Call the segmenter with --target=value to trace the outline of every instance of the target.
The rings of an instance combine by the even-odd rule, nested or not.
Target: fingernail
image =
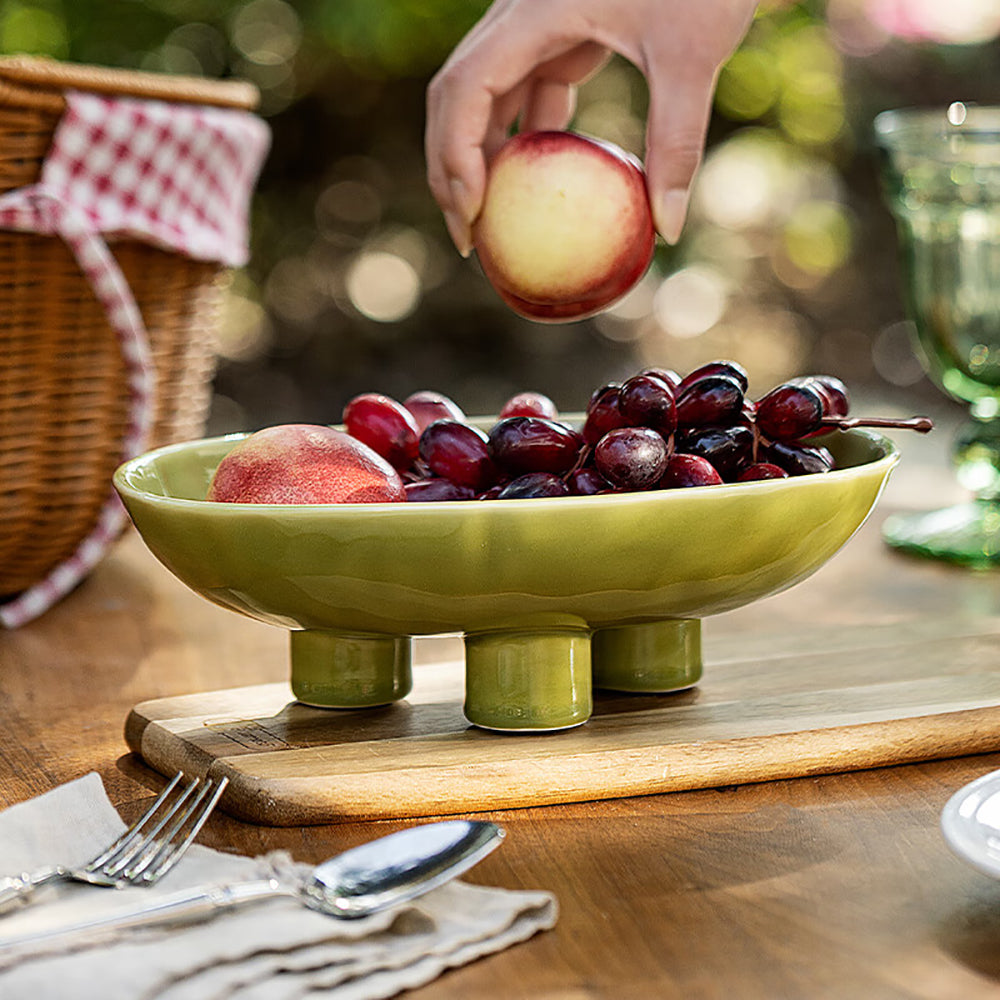
[[[443,214],[445,223],[449,233],[456,247],[463,258],[469,258],[472,249],[470,229],[458,214],[446,209]]]
[[[688,192],[683,189],[675,189],[667,191],[660,195],[657,201],[654,212],[656,225],[658,230],[668,244],[673,245],[677,243],[681,234],[686,216],[688,201]]]

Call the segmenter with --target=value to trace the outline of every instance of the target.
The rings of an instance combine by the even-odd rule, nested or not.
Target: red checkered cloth
[[[0,196],[0,229],[61,236],[71,249],[116,332],[127,371],[131,421],[123,444],[122,461],[139,454],[147,447],[156,379],[143,318],[104,236],[133,238],[195,258],[239,267],[248,259],[248,215],[252,192],[270,142],[268,126],[252,114],[234,110],[68,92],[66,110],[58,125],[38,183]],[[71,557],[36,585],[0,606],[0,625],[11,629],[36,618],[69,592],[96,565],[120,531],[127,515],[112,489],[95,526]]]

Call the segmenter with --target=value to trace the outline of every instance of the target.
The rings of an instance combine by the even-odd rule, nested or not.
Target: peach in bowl
[[[472,501],[287,504],[206,501],[217,466],[245,435],[211,438],[160,448],[127,462],[115,473],[114,484],[148,548],[185,584],[213,603],[289,631],[292,691],[302,702],[334,708],[382,705],[405,697],[411,686],[410,637],[462,632],[466,651],[465,714],[471,723],[491,730],[548,731],[578,725],[590,716],[594,689],[661,692],[691,687],[701,677],[701,620],[781,591],[811,575],[847,542],[872,510],[899,455],[891,441],[872,431],[851,428],[819,438],[837,460],[832,472],[780,479],[628,493]]]

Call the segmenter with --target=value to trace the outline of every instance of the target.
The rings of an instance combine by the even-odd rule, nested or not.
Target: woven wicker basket
[[[111,475],[122,458],[129,399],[118,341],[80,268],[62,239],[0,230],[0,598],[13,595],[37,583],[72,553],[93,527],[110,490]],[[110,244],[144,318],[158,379],[151,447],[197,437],[204,431],[215,364],[213,346],[226,269],[219,264],[194,260],[138,242],[123,240]],[[0,193],[35,183],[65,104],[63,93],[72,90],[246,109],[255,108],[259,96],[253,85],[108,70],[27,58],[0,59]]]

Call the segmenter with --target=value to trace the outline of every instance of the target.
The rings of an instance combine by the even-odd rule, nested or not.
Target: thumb
[[[690,62],[683,66],[684,76],[679,78],[674,74],[657,78],[655,86],[650,87],[650,106],[647,128],[645,165],[651,205],[657,230],[669,244],[675,244],[679,239],[686,217],[691,185],[703,156],[714,93],[716,74],[716,67],[700,67]]]

